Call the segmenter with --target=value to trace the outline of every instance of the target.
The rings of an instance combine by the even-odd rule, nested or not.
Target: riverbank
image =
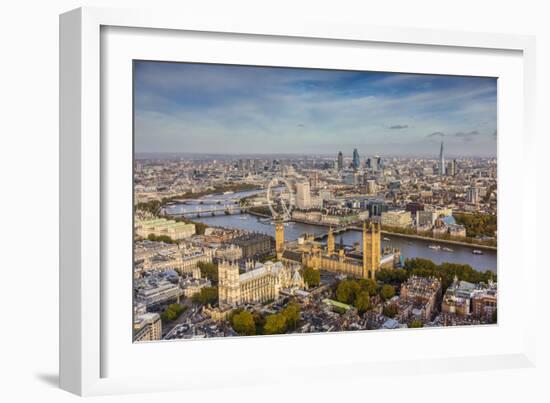
[[[481,249],[486,250],[497,251],[497,247],[465,242],[454,240],[450,240],[438,238],[428,237],[419,235],[411,234],[405,234],[382,230],[380,234],[409,239],[413,239],[425,241],[432,243],[438,243],[452,245],[456,245],[466,247],[473,249]],[[294,222],[321,227],[329,228],[333,226],[317,222],[312,222],[300,220],[292,219],[293,223]],[[248,214],[255,215],[262,217],[270,217],[270,216],[257,213],[248,212]],[[361,231],[361,228],[357,226],[353,226],[349,228],[352,230]]]
[[[474,249],[482,249],[486,250],[497,251],[497,247],[477,244],[465,242],[436,238],[422,236],[418,235],[410,234],[405,234],[386,231],[382,230],[381,232],[383,235],[387,235],[404,238],[414,239],[418,240],[422,240],[433,243],[440,243],[444,244],[457,245],[467,247]]]
[[[485,250],[482,255],[473,254],[472,250],[476,248],[471,245],[449,245],[448,248],[454,251],[449,251],[442,248],[435,250],[426,246],[436,242],[431,240],[406,238],[391,234],[387,234],[382,237],[388,237],[390,241],[381,240],[382,245],[394,248],[399,248],[404,259],[411,258],[420,258],[430,260],[437,264],[447,263],[467,264],[479,271],[491,270],[496,273],[497,269],[497,253],[493,250]],[[240,229],[253,233],[263,233],[275,237],[275,227],[271,222],[270,217],[255,216],[250,214],[238,215],[229,215],[222,214],[213,216],[193,219],[209,226]],[[306,233],[316,236],[328,233],[328,228],[323,226],[307,224],[296,222],[289,222],[285,227],[285,240],[292,242],[297,240]],[[358,242],[361,246],[362,235],[361,227],[343,232],[335,233],[335,243],[350,246],[354,245]]]
[[[271,215],[263,214],[255,211],[249,210],[246,211],[247,214],[263,218],[271,218]]]

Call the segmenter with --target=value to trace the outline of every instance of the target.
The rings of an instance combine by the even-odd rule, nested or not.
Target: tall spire
[[[329,228],[329,229],[327,241],[327,253],[330,255],[334,254],[335,248],[335,242],[332,227]]]
[[[442,176],[446,175],[445,174],[445,167],[444,148],[444,144],[442,140],[440,150],[439,174]]]

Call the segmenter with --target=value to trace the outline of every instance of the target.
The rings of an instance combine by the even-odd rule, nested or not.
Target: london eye
[[[291,212],[295,202],[294,199],[294,195],[290,183],[285,178],[279,177],[275,177],[269,183],[267,189],[267,200],[270,211],[274,220],[279,220],[286,221],[291,219]]]

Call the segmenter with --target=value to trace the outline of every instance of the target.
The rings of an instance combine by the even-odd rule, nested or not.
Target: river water
[[[438,264],[445,262],[467,264],[480,271],[490,270],[496,273],[497,263],[496,251],[484,251],[482,256],[472,254],[473,248],[464,246],[448,245],[454,252],[448,252],[441,250],[433,250],[427,247],[429,243],[423,240],[411,239],[389,235],[382,237],[390,240],[382,240],[383,246],[399,247],[403,258],[413,258],[417,257],[429,259]],[[195,221],[199,221],[211,226],[217,226],[229,228],[235,228],[264,233],[272,236],[276,235],[274,225],[259,218],[248,214],[234,215],[222,215],[194,218]],[[329,230],[325,227],[293,222],[285,224],[285,240],[295,240],[304,233],[323,234]],[[361,243],[361,231],[352,230],[336,235],[335,240],[338,245],[341,237],[344,245],[351,246],[356,242]]]
[[[434,250],[427,247],[430,242],[423,240],[405,238],[394,235],[383,236],[382,245],[399,248],[404,258],[423,258],[431,260],[437,264],[445,262],[467,264],[480,271],[490,270],[496,273],[497,267],[497,251],[483,250],[483,255],[475,255],[471,252],[475,247],[439,244],[448,247],[454,252],[443,251],[442,249]],[[239,214],[227,215],[221,212],[213,216],[207,216],[192,218],[193,220],[203,222],[210,226],[214,226],[243,229],[248,231],[264,233],[273,236],[275,235],[275,228],[271,221],[248,214]],[[300,236],[306,233],[313,234],[321,234],[329,231],[326,227],[294,222],[285,223],[285,240],[295,240]],[[212,195],[204,198],[202,208],[207,208],[211,200],[221,200],[221,205],[228,205],[233,204],[235,198],[244,197],[261,191],[248,191],[225,195]],[[335,236],[336,245],[342,241],[345,246],[352,246],[356,241],[361,245],[361,231],[350,230]],[[179,204],[166,207],[167,214],[196,211],[202,205],[197,204]]]

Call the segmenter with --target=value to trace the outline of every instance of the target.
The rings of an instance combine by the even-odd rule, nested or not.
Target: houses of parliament
[[[382,267],[393,267],[400,253],[396,250],[387,250],[382,255],[380,225],[376,223],[369,223],[363,222],[362,235],[362,251],[356,250],[347,253],[342,247],[336,250],[333,230],[329,229],[326,246],[316,241],[311,235],[297,241],[289,243],[284,243],[284,226],[276,223],[276,246],[277,258],[284,263],[299,263],[304,267],[310,267],[357,278],[376,279],[376,272]]]
[[[362,230],[362,252],[357,249],[346,253],[343,247],[336,250],[334,235],[331,228],[328,233],[326,246],[317,241],[310,235],[293,242],[284,242],[284,225],[280,222],[276,222],[275,248],[277,259],[277,263],[269,262],[260,264],[244,273],[240,274],[238,264],[229,262],[221,262],[218,267],[219,273],[219,285],[218,290],[220,306],[233,306],[249,303],[254,303],[277,299],[281,290],[286,289],[302,289],[306,287],[299,269],[303,267],[309,267],[358,278],[375,279],[377,271],[382,267],[393,267],[399,252],[395,250],[381,252],[381,236],[379,224],[364,222]]]

